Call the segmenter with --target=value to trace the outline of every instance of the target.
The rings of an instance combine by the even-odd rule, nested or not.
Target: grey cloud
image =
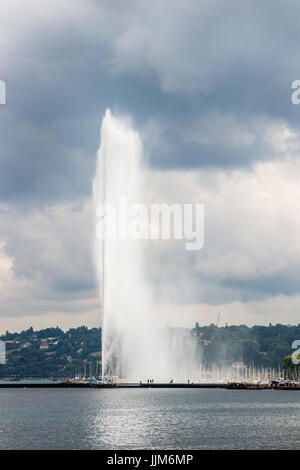
[[[2,223],[6,225],[2,230],[2,237],[5,236],[4,252],[9,256],[13,263],[12,269],[15,278],[21,282],[29,283],[33,296],[51,299],[60,298],[64,296],[83,298],[92,294],[95,295],[96,285],[92,258],[93,248],[93,230],[90,206],[85,205],[81,206],[76,204],[72,206],[58,207],[26,214],[13,210],[2,215]]]
[[[7,80],[8,104],[0,110],[2,136],[0,162],[0,176],[1,198],[29,202],[62,200],[89,194],[95,163],[95,153],[99,140],[99,128],[101,117],[106,107],[131,114],[139,128],[143,129],[149,120],[155,120],[163,130],[163,138],[168,144],[168,152],[159,140],[150,153],[150,164],[163,168],[203,167],[207,166],[232,167],[249,165],[258,160],[278,158],[277,154],[262,145],[237,149],[220,141],[217,126],[213,141],[205,145],[193,140],[187,142],[181,137],[195,122],[204,120],[208,112],[231,114],[248,125],[257,118],[269,121],[270,125],[280,119],[292,126],[298,126],[299,111],[290,101],[290,84],[298,75],[297,53],[299,44],[297,32],[299,28],[299,5],[293,0],[262,3],[257,1],[245,5],[235,1],[196,2],[191,0],[187,8],[180,2],[173,2],[170,16],[170,2],[153,2],[149,5],[134,1],[128,2],[126,11],[106,2],[77,2],[71,16],[68,8],[58,5],[56,14],[52,11],[48,18],[40,12],[25,20],[15,38],[14,48],[9,50],[9,57],[2,69],[3,79]],[[5,31],[11,41],[12,34],[15,19],[11,16]],[[4,41],[1,47],[3,56],[7,47]]]
[[[75,227],[85,211],[80,207],[77,219],[70,214],[78,202],[90,197],[101,121],[105,108],[131,115],[137,128],[141,131],[148,159],[152,168],[167,170],[198,168],[224,172],[242,168],[251,171],[255,162],[285,159],[287,151],[295,157],[300,149],[297,143],[282,151],[267,138],[268,130],[283,125],[298,135],[300,107],[291,104],[291,82],[299,77],[298,53],[299,49],[300,6],[296,0],[289,0],[240,2],[236,0],[142,2],[135,0],[126,2],[118,1],[75,1],[72,6],[55,1],[30,9],[31,2],[24,2],[22,11],[17,14],[12,10],[0,19],[0,26],[3,40],[0,46],[1,76],[7,83],[7,105],[0,107],[0,199],[9,204],[8,214],[13,218],[23,211],[29,222],[22,221],[18,235],[3,228],[1,236],[6,242],[5,251],[14,261],[14,275],[19,279],[31,280],[34,285],[32,294],[49,299],[76,298],[95,295],[95,283],[88,234],[93,230],[89,227],[77,233],[77,238],[48,213],[44,216],[56,226],[51,230],[43,218],[41,229],[38,212],[71,202],[73,207],[66,216],[66,226]],[[235,299],[258,298],[279,293],[290,295],[297,292],[297,284],[291,283],[285,269],[283,274],[241,279],[242,275],[214,277],[193,272],[188,278],[191,285],[185,293],[186,301],[229,302]],[[182,273],[190,274],[193,260],[178,260],[182,265]],[[220,234],[209,239],[211,244],[223,246]],[[222,225],[218,212],[215,216],[219,223],[212,228],[217,231]],[[221,249],[209,260],[212,264],[221,254]],[[1,224],[5,225],[8,215],[1,213]],[[38,236],[27,228],[29,223],[33,224]],[[207,183],[199,181],[199,191]],[[298,266],[294,271],[297,279]]]

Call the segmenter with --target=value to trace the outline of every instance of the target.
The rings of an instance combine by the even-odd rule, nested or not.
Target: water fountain
[[[189,333],[181,334],[172,334],[160,325],[155,316],[154,296],[148,277],[145,253],[147,240],[133,240],[119,233],[117,239],[113,236],[103,236],[105,228],[104,218],[97,217],[98,235],[95,242],[95,257],[100,289],[102,316],[102,356],[103,374],[114,375],[133,381],[149,379],[164,380],[188,376],[192,368],[194,349]],[[117,208],[121,198],[130,208],[133,204],[145,204],[145,165],[141,140],[128,119],[116,117],[107,109],[101,128],[101,144],[98,154],[96,173],[94,181],[94,197],[95,213],[104,214],[103,205]],[[118,230],[127,222],[118,219]],[[114,224],[115,220],[108,220],[106,228]]]

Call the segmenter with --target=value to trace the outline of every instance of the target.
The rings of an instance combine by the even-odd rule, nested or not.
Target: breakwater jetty
[[[0,389],[16,388],[20,389],[29,388],[55,388],[90,389],[105,389],[109,388],[120,389],[137,388],[141,389],[150,388],[180,389],[203,388],[214,388],[236,390],[264,390],[268,389],[277,390],[300,390],[300,382],[283,382],[273,381],[267,384],[257,383],[234,382],[224,383],[112,383],[76,382],[69,381],[55,382],[30,382],[25,381],[11,382],[9,381],[5,383],[0,383]]]

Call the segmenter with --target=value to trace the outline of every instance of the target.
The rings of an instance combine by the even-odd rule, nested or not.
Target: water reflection
[[[297,449],[300,445],[300,393],[287,391],[259,391],[243,390],[239,391],[194,389],[184,390],[151,389],[135,390],[58,390],[25,389],[23,390],[0,390],[0,449],[7,449],[202,449]]]

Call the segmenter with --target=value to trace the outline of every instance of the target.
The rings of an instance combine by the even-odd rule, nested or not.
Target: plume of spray
[[[102,375],[117,376],[129,381],[153,379],[157,381],[185,381],[189,379],[196,382],[221,382],[230,380],[241,381],[267,381],[280,375],[280,371],[249,366],[240,368],[233,367],[225,360],[226,352],[225,345],[219,344],[220,354],[216,362],[204,365],[201,361],[201,339],[191,335],[189,330],[179,328],[175,329],[166,328],[164,321],[157,313],[162,311],[158,302],[149,277],[149,249],[150,240],[134,239],[126,237],[113,239],[109,237],[100,238],[95,236],[94,256],[99,285],[99,293],[101,301],[102,331]],[[138,133],[133,127],[129,119],[115,116],[107,109],[103,119],[101,129],[101,144],[97,156],[97,166],[93,186],[94,208],[96,215],[98,207],[107,204],[116,208],[121,198],[125,198],[128,208],[137,203],[147,206],[147,167],[145,163],[141,140]],[[160,272],[156,277],[160,279]],[[99,218],[95,217],[96,224]]]
[[[102,374],[110,376],[115,375],[127,380],[144,380],[148,378],[159,380],[182,379],[190,376],[194,367],[195,348],[193,348],[189,332],[172,334],[156,319],[154,297],[148,276],[145,245],[152,242],[139,239],[111,239],[107,237],[95,238],[95,261],[99,281],[102,316]],[[128,119],[115,116],[107,109],[101,128],[101,143],[97,156],[97,165],[93,188],[95,212],[100,205],[107,204],[116,207],[121,197],[125,199],[129,208],[133,204],[145,204],[145,175],[146,171],[141,140]]]

